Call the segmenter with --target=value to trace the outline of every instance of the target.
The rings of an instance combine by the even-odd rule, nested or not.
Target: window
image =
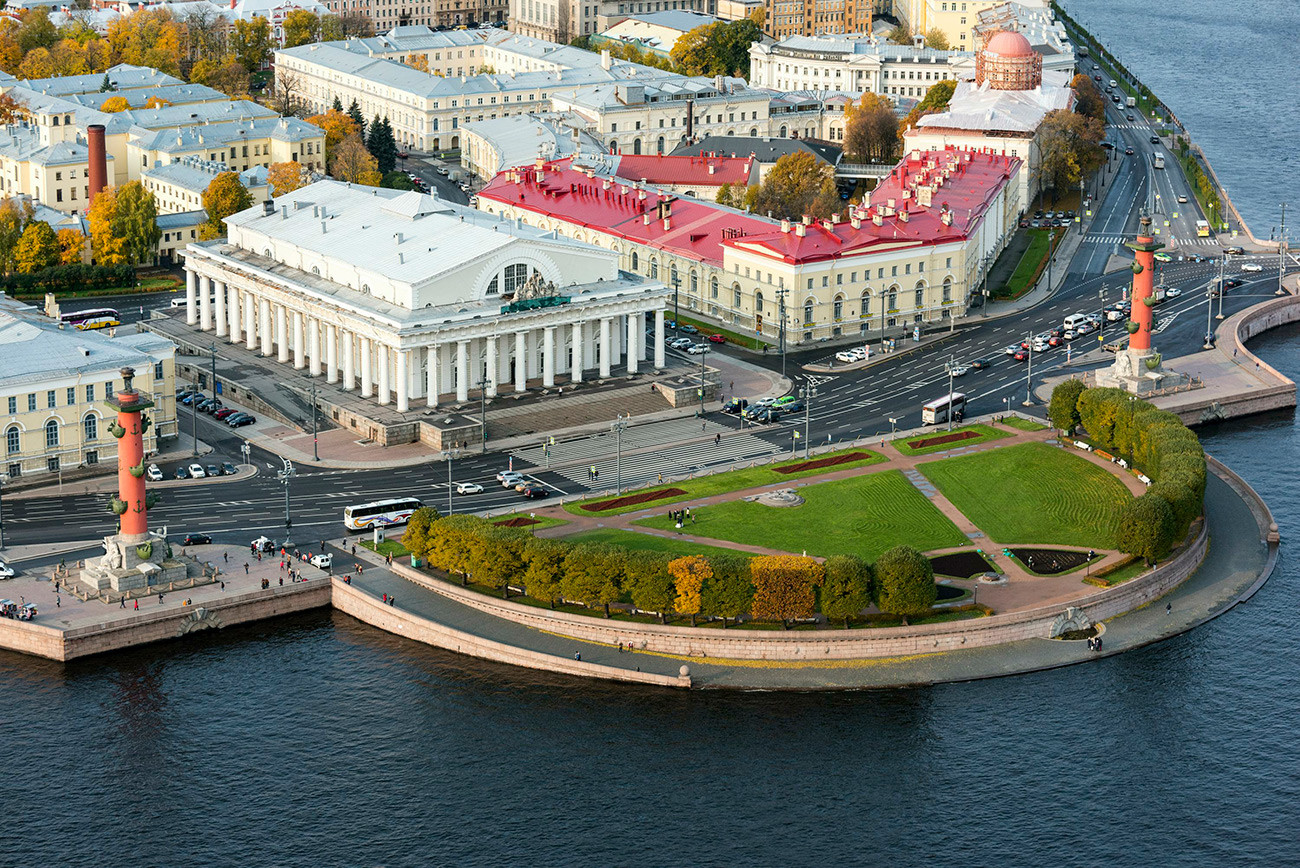
[[[639,257],[637,251],[632,251],[631,256],[631,270],[634,272],[638,270],[639,266]]]
[[[91,443],[97,439],[98,421],[96,417],[92,414],[88,414],[83,420],[84,440]]]
[[[842,319],[843,313],[843,296],[838,296],[834,299],[833,310],[833,316],[836,321]]]
[[[915,292],[915,302],[914,306],[918,309],[922,308],[924,303],[924,291],[918,288]]]
[[[658,265],[657,260],[652,257],[650,261],[650,275],[651,279],[658,279]]]
[[[670,267],[669,281],[671,286],[676,290],[678,288],[680,283],[676,264],[672,263]]]
[[[56,392],[50,389],[47,393],[47,407],[53,410],[56,406]]]
[[[891,267],[891,276],[897,276],[897,267],[896,265]]]
[[[59,426],[57,420],[51,419],[45,424],[46,448],[54,448],[59,446]]]
[[[499,294],[499,276],[494,275],[486,291],[486,294],[490,295]]]
[[[761,292],[756,292],[755,295],[754,308],[756,313],[763,313],[763,296]]]
[[[698,275],[693,269],[689,276],[690,294],[698,294]]]
[[[717,278],[713,277],[710,281],[710,298],[714,299],[718,299],[719,286]]]
[[[154,368],[155,387],[164,379],[163,363],[161,361],[155,363]]]
[[[952,301],[952,280],[950,276],[944,279],[942,290],[942,300],[946,305]]]
[[[66,401],[69,406],[76,404],[75,389],[73,386],[66,389]]]
[[[85,399],[87,403],[95,401],[95,386],[93,384],[85,386]]]
[[[946,261],[946,266],[944,267],[951,268],[952,264],[952,258],[947,256]]]
[[[17,412],[17,401],[16,396],[10,396],[8,399],[8,413],[14,416]]]
[[[742,301],[741,295],[741,291],[738,285],[733,285],[733,309],[740,309]]]
[[[529,265],[525,263],[517,263],[506,267],[504,274],[504,281],[503,288],[504,294],[510,295],[514,294],[516,288],[524,285],[529,280],[530,269]]]
[[[814,322],[814,301],[811,299],[807,299],[804,304],[804,323],[807,324]]]
[[[20,450],[21,443],[20,438],[20,429],[16,426],[12,426],[7,429],[6,438],[7,454],[12,455],[17,454]]]

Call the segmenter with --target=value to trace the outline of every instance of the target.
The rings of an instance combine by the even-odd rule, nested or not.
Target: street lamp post
[[[3,523],[3,504],[2,497],[3,485],[7,478],[7,477],[0,473],[0,550],[5,549],[5,541]]]
[[[246,441],[240,445],[240,450],[244,464],[251,464],[250,456],[251,454],[251,445]]]
[[[454,509],[452,495],[453,490],[452,477],[452,460],[456,457],[457,449],[446,450],[448,482],[448,515],[453,514]]]
[[[315,380],[311,378],[311,399],[312,423],[313,445],[313,457],[315,461],[319,461],[318,446],[318,435],[317,386]]]
[[[674,268],[672,275],[673,293],[674,308],[673,327],[674,331],[679,335],[681,334],[681,329],[679,317],[679,299],[680,277]],[[659,340],[663,340],[662,335]]]
[[[631,416],[630,412],[626,418],[620,413],[617,417],[615,422],[611,426],[616,435],[616,495],[621,495],[621,441],[623,432],[626,427]]]
[[[1279,262],[1278,287],[1275,293],[1276,296],[1282,296],[1286,294],[1283,284],[1285,273],[1286,243],[1285,228],[1285,217],[1288,204],[1284,201],[1281,205],[1281,221],[1279,227]]]
[[[1212,286],[1207,289],[1207,322],[1205,338],[1202,349],[1207,350],[1213,349],[1212,336],[1212,328],[1213,299],[1211,294],[1213,291]],[[1219,291],[1222,293],[1222,286]]]
[[[193,457],[197,458],[199,454],[197,447],[197,405],[199,401],[200,392],[196,376],[196,381],[194,385],[195,393],[191,395],[190,401],[192,421],[192,453]]]
[[[1027,407],[1032,405],[1032,393],[1031,393],[1032,379],[1033,335],[1031,333],[1027,339],[1026,361],[1027,365],[1026,392],[1026,398],[1022,405]]]
[[[953,371],[955,363],[954,359],[951,355],[945,366],[949,381],[947,416],[947,430],[951,432],[954,412],[953,401],[953,396],[954,392],[953,383],[954,375]]]
[[[705,412],[705,389],[706,385],[705,380],[706,373],[705,362],[708,344],[704,342],[701,346],[702,350],[700,354],[701,363],[700,376],[700,385],[698,393],[700,404],[699,414],[702,419]]]
[[[485,378],[480,383],[480,403],[481,439],[481,449],[482,453],[486,453],[486,445],[487,441],[486,432],[486,392],[487,388],[493,385],[492,380]]]
[[[805,441],[805,458],[809,457],[810,444],[809,433],[811,403],[813,398],[817,396],[818,392],[815,386],[808,384],[800,388],[800,394],[804,401],[805,416],[804,433],[803,438]]]
[[[290,480],[296,474],[292,462],[288,459],[282,458],[283,467],[277,474],[277,478],[284,486],[285,502],[284,500],[286,537],[283,545],[286,550],[292,547],[291,534],[290,493]]]
[[[215,364],[216,360],[216,345],[214,341],[210,346],[211,360],[212,397],[215,403],[217,397],[217,381]]]

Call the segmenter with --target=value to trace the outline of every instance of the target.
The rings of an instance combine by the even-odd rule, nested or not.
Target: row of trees
[[[670,616],[689,618],[693,626],[699,617],[722,618],[724,626],[746,614],[755,620],[777,622],[787,627],[794,621],[811,618],[818,612],[846,627],[874,601],[881,611],[906,617],[927,614],[937,598],[931,562],[917,551],[903,545],[883,554],[873,567],[855,556],[832,556],[822,564],[811,558],[789,555],[748,558],[727,555],[675,557],[665,552],[637,551],[600,543],[575,543],[532,536],[527,531],[496,525],[477,517],[459,514],[442,518],[429,506],[414,514],[401,541],[412,555],[441,570],[501,591],[508,598],[510,587],[524,588],[527,595],[555,606],[560,599],[603,610],[607,618],[613,603],[628,602],[640,610],[657,614],[664,624]]]
[[[137,180],[116,188],[107,188],[96,195],[89,211],[91,245],[94,261],[100,265],[133,265],[152,259],[162,234],[157,224],[158,211],[154,195]]]
[[[9,199],[0,204],[0,273],[33,274],[62,264],[67,265],[79,263],[86,236],[76,229],[66,228],[55,232],[49,223],[33,219],[34,208],[26,200],[20,205],[17,200]]]
[[[1143,558],[1149,564],[1166,558],[1175,543],[1185,537],[1192,521],[1202,512],[1207,472],[1205,454],[1197,437],[1177,416],[1116,388],[1085,388],[1080,380],[1066,380],[1054,389],[1049,406],[1049,418],[1054,426],[1070,433],[1081,425],[1091,438],[1108,450],[1129,458],[1154,481],[1143,495],[1128,503],[1120,521],[1119,550]]]
[[[748,79],[750,66],[749,57],[750,46],[761,39],[762,10],[758,10],[755,14],[743,19],[726,22],[716,22],[698,27],[681,36],[673,46],[670,55],[675,69],[685,75],[731,75]]]

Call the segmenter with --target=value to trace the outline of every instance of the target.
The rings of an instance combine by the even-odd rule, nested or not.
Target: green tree
[[[799,220],[803,215],[826,216],[814,214],[815,207],[824,207],[828,181],[833,194],[834,186],[834,170],[829,164],[819,160],[810,152],[802,150],[781,156],[768,172],[756,197],[754,209],[760,213],[771,212],[773,217],[781,219]]]
[[[321,35],[321,19],[314,13],[305,9],[295,9],[285,16],[282,23],[282,29],[285,48],[290,48],[318,41]]]
[[[1102,125],[1096,120],[1068,110],[1061,109],[1048,112],[1040,126],[1040,172],[1047,185],[1053,189],[1055,195],[1078,186],[1081,179],[1091,174],[1103,165],[1105,157],[1099,143],[1105,134]]]
[[[949,50],[951,47],[947,34],[941,28],[933,27],[926,31],[924,45],[928,48],[938,50]]]
[[[431,529],[432,545],[428,553],[428,561],[430,565],[445,572],[459,574],[463,585],[467,583],[469,576],[470,553],[475,536],[483,525],[482,519],[467,515],[449,515],[434,523]]]
[[[758,185],[747,185],[724,183],[720,188],[715,198],[716,202],[743,211],[752,211],[757,199],[760,188]]]
[[[338,41],[343,40],[346,36],[341,18],[337,15],[332,14],[328,14],[321,17],[320,34],[321,41],[326,42]]]
[[[884,552],[874,565],[877,601],[880,611],[907,617],[928,614],[937,597],[932,565],[924,555],[912,547],[901,545]]]
[[[366,126],[363,116],[356,100],[354,98],[351,102],[347,111],[347,115],[352,119],[355,125],[357,134],[365,138]]]
[[[21,24],[17,37],[19,47],[24,55],[41,48],[50,49],[59,39],[58,28],[49,20],[49,10],[42,7],[34,7],[21,12]]]
[[[108,73],[106,72],[101,83],[99,90],[101,92],[112,92],[116,90],[116,88],[113,84]]]
[[[382,174],[393,172],[395,168],[397,149],[390,124],[386,116],[382,118],[376,116],[369,126],[366,144],[369,151],[376,161],[376,169]]]
[[[1139,557],[1149,566],[1167,557],[1172,548],[1176,531],[1176,519],[1172,508],[1167,500],[1158,494],[1149,491],[1126,504],[1119,521],[1118,547],[1120,551]]]
[[[275,45],[270,25],[267,19],[261,16],[257,16],[249,20],[236,20],[230,38],[230,46],[237,60],[250,73],[255,73],[268,63]]]
[[[688,75],[734,75],[747,77],[749,68],[749,48],[762,37],[760,28],[751,18],[728,22],[716,22],[698,27],[681,36],[670,51],[671,62],[682,73]]]
[[[204,227],[204,233],[207,239],[223,237],[226,231],[224,219],[253,206],[251,194],[241,182],[237,173],[232,170],[218,174],[209,184],[202,195],[202,204],[209,217]]]
[[[21,273],[35,273],[59,264],[60,250],[56,234],[47,222],[35,220],[28,222],[22,233],[15,252],[16,270]]]
[[[672,612],[676,594],[673,577],[668,570],[671,554],[654,551],[629,551],[626,556],[625,571],[626,579],[625,586],[630,594],[633,605],[640,610],[657,613],[661,623],[667,623],[667,615]]]
[[[0,203],[0,272],[7,273],[13,270],[17,247],[22,235],[25,218],[15,199],[7,199]]]
[[[561,583],[568,546],[556,540],[539,537],[531,537],[525,546],[523,554],[525,565],[523,580],[528,595],[535,599],[547,601],[553,609],[557,598],[561,593]]]
[[[728,619],[734,620],[751,610],[754,594],[754,587],[750,577],[749,559],[732,555],[710,557],[711,576],[703,586],[701,610],[704,615],[723,618],[723,629],[727,627]]]
[[[526,543],[531,535],[519,529],[493,525],[481,526],[469,539],[470,567],[477,583],[501,590],[504,597],[509,598],[509,586],[520,584],[527,568],[523,556]]]
[[[426,561],[434,545],[433,532],[433,527],[440,517],[438,511],[431,507],[421,507],[413,513],[401,538],[401,543],[416,560]]]
[[[1078,399],[1085,390],[1085,385],[1082,380],[1068,379],[1057,385],[1053,390],[1049,405],[1048,417],[1053,426],[1069,434],[1081,423],[1078,408]]]
[[[570,548],[565,560],[565,573],[560,583],[564,598],[577,601],[589,607],[603,606],[606,619],[610,616],[609,604],[618,600],[620,595],[620,583],[624,572],[625,550],[614,546],[594,543],[581,543]]]
[[[162,233],[157,224],[157,209],[155,197],[138,181],[132,181],[121,187],[103,191],[96,196],[90,212],[92,246],[96,262],[102,265],[126,264],[133,265],[153,260]]]
[[[890,31],[887,38],[890,42],[901,45],[912,45],[912,32],[910,28],[903,24],[899,24]]]
[[[871,602],[871,574],[869,565],[859,557],[848,555],[829,556],[824,563],[825,574],[821,587],[820,597],[822,613],[832,620],[842,620],[846,630],[851,619],[858,617]]]
[[[343,107],[340,99],[337,93],[333,98],[331,109],[338,112],[343,113]]]
[[[956,88],[957,83],[956,79],[944,79],[930,86],[921,101],[911,109],[900,125],[900,132],[915,127],[921,116],[945,111],[948,107]]]
[[[409,176],[403,172],[397,171],[393,171],[384,175],[380,186],[386,188],[407,191],[416,189]]]

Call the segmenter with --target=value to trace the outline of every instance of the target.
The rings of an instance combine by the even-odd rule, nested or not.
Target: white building
[[[566,43],[579,36],[590,36],[607,28],[617,21],[633,14],[669,11],[692,11],[712,15],[716,13],[716,0],[604,0],[591,4],[568,0],[509,0],[509,18],[511,30],[521,34],[561,43]]]
[[[203,160],[190,155],[168,164],[160,163],[142,172],[140,178],[145,188],[154,194],[159,213],[178,213],[203,210],[202,196],[217,175],[233,170],[223,162]],[[270,198],[267,178],[269,169],[258,165],[237,173],[241,183],[249,192],[254,203]]]
[[[974,76],[974,54],[968,51],[945,51],[892,44],[880,38],[857,34],[815,36],[792,36],[772,44],[755,43],[750,49],[750,84],[755,87],[764,87],[779,91],[836,91],[858,93],[870,92],[897,97],[923,97],[929,88],[939,81]]]
[[[561,374],[580,382],[590,371],[605,379],[617,367],[634,374],[648,356],[645,315],[654,312],[658,335],[662,335],[666,291],[660,283],[620,272],[617,254],[421,194],[322,181],[227,218],[229,240],[194,244],[187,249],[187,323],[271,357],[404,413],[412,412],[409,439],[419,438],[418,419],[441,401],[466,402],[471,389],[483,388],[489,397],[501,391],[555,387]],[[654,347],[654,366],[664,365],[662,342]]]
[[[663,57],[669,57],[672,49],[680,38],[696,28],[720,22],[720,18],[689,10],[678,10],[631,14],[592,38],[592,44],[599,45],[605,43],[630,44]]]
[[[481,179],[488,180],[504,169],[531,164],[539,155],[548,160],[584,153],[601,154],[603,146],[601,141],[587,132],[585,120],[574,113],[546,113],[530,115],[516,115],[466,125],[462,153],[462,164]]]

